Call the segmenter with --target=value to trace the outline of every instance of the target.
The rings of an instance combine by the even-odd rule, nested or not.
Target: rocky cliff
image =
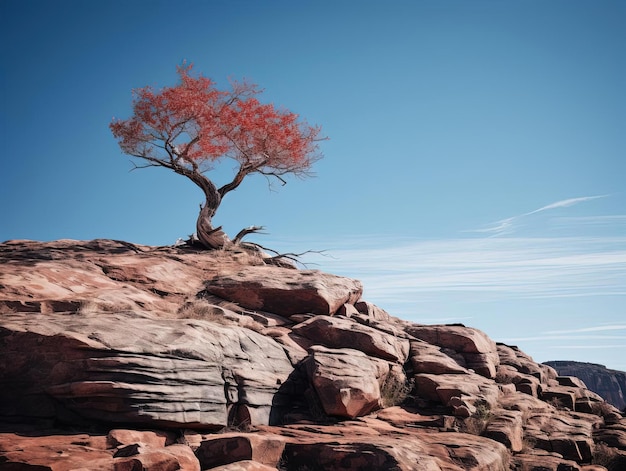
[[[575,377],[561,376],[550,366],[538,364],[516,347],[497,343],[480,331],[463,325],[420,325],[399,319],[363,299],[361,282],[317,271],[297,269],[242,249],[207,252],[188,247],[151,247],[109,240],[83,242],[65,240],[53,242],[9,241],[0,246],[0,470],[344,470],[579,470],[626,469],[626,419]]]
[[[554,368],[560,375],[575,376],[581,379],[590,390],[595,392],[608,402],[621,410],[626,409],[626,372],[609,369],[602,365],[591,363],[571,361],[551,361],[545,363]]]

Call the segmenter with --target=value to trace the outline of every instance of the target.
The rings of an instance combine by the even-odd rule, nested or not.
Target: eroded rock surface
[[[576,378],[537,363],[516,347],[495,343],[482,331],[461,325],[426,326],[403,321],[361,298],[361,282],[316,271],[269,265],[262,255],[241,250],[199,251],[191,247],[151,247],[110,240],[66,241],[49,242],[11,241],[0,245],[0,469],[67,470],[297,470],[301,469],[372,470],[577,470],[622,469],[626,462],[626,418]]]

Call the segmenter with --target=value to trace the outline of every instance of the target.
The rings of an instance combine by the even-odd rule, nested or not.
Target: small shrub
[[[619,455],[616,449],[609,447],[606,443],[600,442],[595,445],[593,453],[592,464],[600,465],[605,467],[610,471],[619,469],[616,467]]]
[[[606,402],[602,401],[603,402],[594,402],[591,406],[591,410],[593,414],[603,417],[609,417],[613,415],[619,411],[615,407],[610,404]]]
[[[465,419],[461,425],[461,431],[475,435],[480,435],[484,432],[492,417],[492,412],[488,403],[482,401],[476,404],[476,411],[472,416]]]
[[[385,378],[380,388],[381,408],[391,407],[402,404],[409,397],[409,393],[413,390],[415,380],[407,378],[403,375],[394,374],[391,370]]]
[[[528,453],[534,449],[535,449],[537,442],[536,438],[524,435],[522,443],[522,453]]]
[[[212,304],[202,299],[198,299],[187,303],[180,308],[177,315],[181,318],[188,319],[203,320],[222,325],[237,325],[258,332],[262,332],[264,328],[262,324],[250,317],[243,314],[239,314],[221,306]]]
[[[561,401],[556,397],[551,397],[551,398],[545,401],[547,403],[553,407],[558,410],[562,410],[565,408],[564,407]]]

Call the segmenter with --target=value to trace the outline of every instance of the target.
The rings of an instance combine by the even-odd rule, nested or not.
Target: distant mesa
[[[592,363],[572,361],[549,361],[544,363],[554,368],[561,376],[574,376],[580,378],[590,390],[598,394],[605,400],[616,407],[622,410],[626,407],[626,372],[609,369],[603,365]]]

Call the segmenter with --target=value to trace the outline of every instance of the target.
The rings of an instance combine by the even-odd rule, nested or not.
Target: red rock
[[[0,341],[0,349],[5,381],[11,381],[29,390],[0,388],[0,413],[45,418],[61,412],[69,416],[75,414],[87,421],[95,419],[115,423],[136,423],[145,426],[212,427],[228,425],[228,412],[232,405],[247,405],[255,412],[253,419],[261,423],[269,423],[271,414],[280,408],[281,387],[294,369],[282,347],[270,338],[236,326],[225,326],[198,320],[162,320],[130,313],[102,315],[92,314],[70,317],[59,314],[42,315],[17,313],[0,317],[0,327],[5,334]],[[12,406],[4,410],[2,404]]]
[[[485,430],[482,435],[504,444],[509,449],[514,452],[520,452],[523,448],[523,413],[519,411],[503,410],[499,409],[492,412]]]
[[[320,346],[312,347],[312,353],[305,362],[307,375],[319,398],[326,414],[333,416],[352,418],[364,415],[379,407],[380,396],[379,371],[376,365],[361,351],[349,349],[329,349]]]
[[[525,429],[526,436],[532,439],[536,448],[558,453],[567,460],[572,460],[580,463],[591,461],[594,444],[592,429],[592,423],[577,414],[563,411],[553,412],[533,412],[526,422]]]
[[[414,412],[403,407],[397,406],[386,408],[376,412],[376,417],[381,420],[388,422],[398,427],[414,426],[429,427],[445,429],[449,429],[452,427],[454,420],[452,417],[443,415],[423,415],[418,412]]]
[[[63,471],[71,471],[80,469],[91,470],[113,471],[113,451],[106,451],[106,437],[91,437],[85,434],[75,435],[23,436],[11,433],[0,433],[0,469],[4,470]]]
[[[461,366],[449,356],[443,353],[440,348],[423,341],[417,340],[410,340],[410,360],[414,373],[445,374],[465,374],[469,373],[466,369]]]
[[[266,311],[285,316],[303,313],[310,313],[324,315],[332,315],[345,303],[354,304],[362,296],[362,286],[359,281],[333,275],[314,270],[296,270],[274,267],[246,267],[246,270],[221,274],[208,281],[206,289],[208,293],[238,304],[246,309]]]
[[[109,432],[106,438],[107,444],[107,448],[117,448],[123,446],[134,444],[138,444],[149,447],[157,448],[161,448],[174,443],[174,439],[173,434],[160,431],[141,431],[122,429],[114,429]]]
[[[203,469],[210,469],[240,461],[252,461],[276,468],[281,458],[285,445],[285,438],[274,434],[228,433],[205,437],[195,453]]]
[[[356,323],[350,319],[326,316],[315,316],[293,327],[292,332],[308,339],[315,344],[320,344],[332,348],[342,348],[346,346],[375,357],[396,362],[403,364],[408,357],[409,349],[409,340],[399,338],[376,329]]]
[[[211,468],[211,471],[276,471],[276,468],[274,467],[261,464],[254,461],[240,461],[213,468]]]
[[[373,320],[386,322],[390,320],[390,315],[384,310],[373,304],[366,301],[358,301],[354,306],[359,313],[363,314],[369,318]]]
[[[512,459],[512,469],[523,471],[581,471],[580,466],[574,461],[570,460],[566,460],[561,457],[548,454],[533,453],[531,454],[521,454],[515,455]]]
[[[485,403],[492,407],[496,405],[499,395],[499,390],[495,384],[476,374],[468,374],[464,375],[448,374],[435,375],[429,374],[415,374],[416,391],[419,396],[427,400],[437,402],[447,406],[454,397],[462,399],[466,405],[472,406],[478,403]],[[470,414],[474,412],[470,407]]]
[[[139,453],[131,458],[116,458],[114,464],[114,471],[134,471],[138,470],[145,471],[200,471],[201,468],[197,458],[189,447],[179,444],[175,444],[164,448],[152,448],[148,447],[139,449]]]
[[[508,469],[508,461],[518,471],[536,469],[572,470],[614,453],[616,466],[626,469],[626,425],[620,413],[574,379],[558,377],[554,368],[536,363],[518,348],[494,343],[484,333],[464,326],[421,326],[395,318],[373,304],[360,300],[360,282],[318,272],[265,266],[262,256],[237,249],[210,252],[191,248],[151,247],[101,239],[91,242],[61,241],[46,243],[15,241],[0,246],[0,427],[27,431],[35,436],[0,434],[0,469],[45,469],[57,471],[200,469],[199,461],[192,452],[197,450],[208,467],[220,462],[219,470],[267,470],[292,466],[328,469],[381,469],[443,471]],[[46,426],[114,428],[107,436],[47,435]],[[542,401],[560,394],[577,410],[566,412]],[[234,424],[247,431],[202,435]],[[416,386],[407,390],[407,376]],[[458,429],[486,435],[461,434]]]
[[[488,378],[494,378],[496,374],[496,369],[500,361],[497,349],[496,343],[480,330],[457,325],[411,325],[406,328],[407,333],[428,343],[452,350],[462,355],[468,368],[472,369],[477,373]]]

